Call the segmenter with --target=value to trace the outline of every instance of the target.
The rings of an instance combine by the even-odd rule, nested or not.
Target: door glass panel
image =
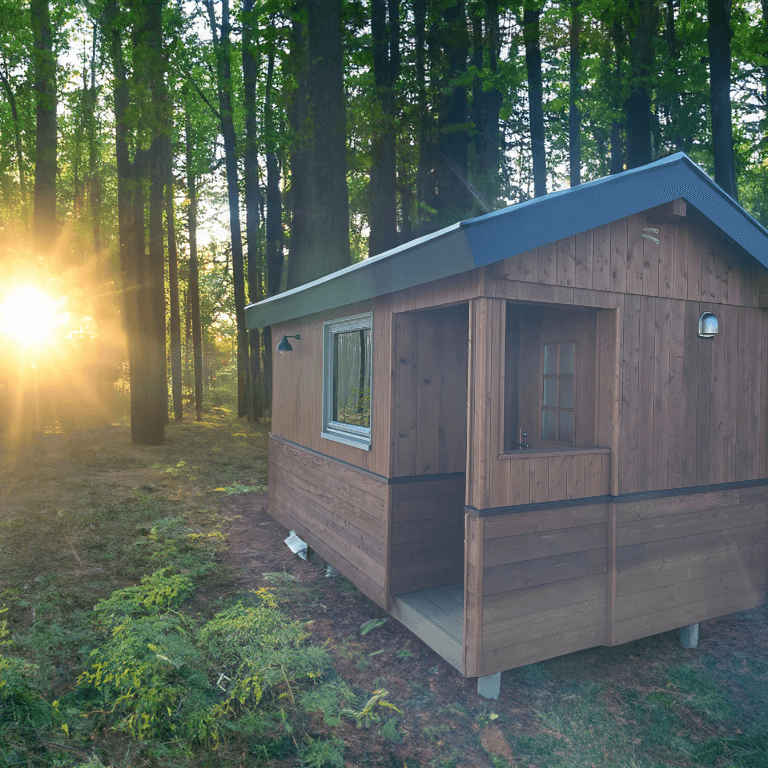
[[[557,407],[557,378],[545,378],[544,381],[543,405],[546,407],[550,407],[554,408]]]
[[[544,375],[557,375],[557,344],[552,345],[544,345],[544,358],[543,362],[544,372],[543,370]]]
[[[553,410],[542,410],[542,435],[544,439],[557,440],[557,411]]]
[[[560,370],[559,372],[561,375],[566,374],[573,375],[575,372],[575,343],[572,342],[568,343],[564,343],[560,345]]]
[[[566,376],[564,377],[560,377],[559,407],[572,409],[575,407],[574,400],[574,386],[575,378]],[[546,380],[545,381],[545,392],[546,390]]]
[[[560,423],[559,440],[565,442],[573,444],[575,436],[575,427],[574,412],[570,411],[559,411],[559,417]]]

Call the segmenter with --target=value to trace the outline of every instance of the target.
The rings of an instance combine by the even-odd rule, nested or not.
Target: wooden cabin
[[[684,155],[678,154],[643,167],[466,221],[247,308],[248,328],[271,325],[274,342],[285,336],[293,351],[275,356],[269,467],[269,511],[381,606],[412,629],[463,674],[474,678],[598,645],[610,646],[759,605],[766,598],[768,521],[768,269],[768,233]]]

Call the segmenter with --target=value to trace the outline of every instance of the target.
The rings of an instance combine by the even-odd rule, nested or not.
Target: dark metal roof
[[[334,308],[426,283],[500,261],[515,255],[677,199],[683,198],[768,269],[768,232],[682,152],[644,166],[557,192],[459,223],[246,308],[247,328],[256,328]]]

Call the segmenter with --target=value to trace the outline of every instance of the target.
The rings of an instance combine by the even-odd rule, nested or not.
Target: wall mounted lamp
[[[293,351],[293,348],[290,344],[288,340],[290,338],[295,338],[298,342],[300,339],[300,334],[290,336],[284,335],[281,340],[278,344],[276,348],[277,351],[282,354]]]
[[[719,332],[719,325],[717,317],[712,313],[708,311],[705,311],[700,314],[698,336],[701,338],[712,338]]]

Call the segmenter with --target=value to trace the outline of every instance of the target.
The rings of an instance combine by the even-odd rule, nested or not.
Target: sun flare
[[[31,286],[19,286],[8,295],[0,306],[0,334],[12,337],[22,345],[36,345],[46,340],[54,328],[62,322],[57,304],[51,296]]]

